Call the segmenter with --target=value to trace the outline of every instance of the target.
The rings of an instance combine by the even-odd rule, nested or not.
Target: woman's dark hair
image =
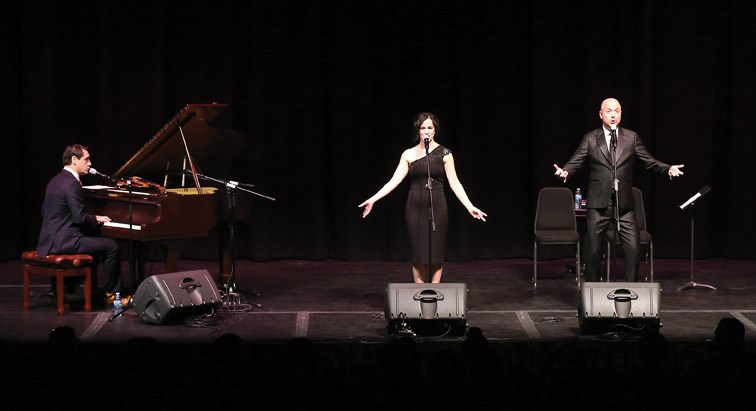
[[[77,144],[73,144],[66,147],[64,151],[62,160],[64,165],[71,165],[72,161],[72,157],[75,156],[78,158],[82,158],[84,154],[84,150],[88,150],[88,148],[84,146]]]
[[[440,124],[438,118],[435,114],[427,112],[423,112],[417,115],[413,123],[413,140],[417,142],[420,138],[419,133],[419,129],[423,122],[428,119],[431,119],[435,130],[436,136],[439,132],[440,128]]]

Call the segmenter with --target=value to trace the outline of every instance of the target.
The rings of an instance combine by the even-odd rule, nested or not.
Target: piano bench
[[[89,254],[49,255],[45,258],[41,258],[36,251],[27,251],[22,254],[21,258],[24,263],[23,278],[23,306],[25,311],[30,309],[30,275],[42,275],[56,278],[57,311],[59,316],[64,315],[64,278],[81,276],[85,277],[84,290],[85,305],[84,310],[91,313],[92,277],[92,267],[95,259]]]

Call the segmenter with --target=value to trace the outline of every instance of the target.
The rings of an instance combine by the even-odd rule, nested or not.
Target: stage
[[[234,333],[247,342],[285,341],[295,338],[305,338],[315,341],[350,341],[381,342],[389,338],[384,313],[386,284],[412,282],[408,263],[379,261],[350,262],[338,261],[294,261],[254,262],[240,259],[236,267],[236,284],[242,290],[241,297],[261,306],[245,305],[219,317],[225,320],[205,328],[190,327],[175,321],[159,325],[143,323],[132,309],[110,322],[111,311],[98,307],[87,314],[76,300],[70,302],[70,310],[62,317],[57,316],[47,297],[32,297],[30,311],[22,310],[21,261],[0,262],[2,272],[0,338],[7,342],[44,342],[53,328],[63,325],[72,326],[83,343],[124,343],[135,337],[149,337],[161,342],[208,343],[224,332]],[[467,289],[468,326],[481,328],[488,339],[494,341],[527,341],[593,338],[582,334],[578,328],[577,309],[579,294],[574,275],[568,271],[569,259],[555,259],[539,263],[539,281],[536,289],[531,284],[532,261],[528,259],[447,263],[443,279],[445,283],[466,283]],[[656,259],[655,264],[655,281],[661,285],[660,314],[662,325],[660,332],[670,341],[701,342],[711,338],[718,321],[724,317],[736,317],[745,324],[747,340],[756,339],[756,262],[713,259],[695,261],[693,271],[694,282],[715,286],[716,290],[699,288],[677,291],[681,285],[690,282],[690,260]],[[220,283],[217,262],[181,260],[180,271],[205,270]],[[32,293],[40,293],[50,288],[45,277],[33,277]],[[154,274],[162,274],[162,262],[148,263],[147,270]],[[124,287],[131,289],[128,268],[124,262]],[[617,262],[611,280],[618,280],[616,273],[621,272],[621,262]],[[648,273],[648,265],[641,266],[641,277]]]
[[[716,290],[697,288],[678,291],[678,287],[690,281],[690,261],[656,259],[655,280],[661,284],[660,315],[662,337],[622,332],[585,335],[578,326],[577,311],[579,292],[567,258],[540,262],[538,288],[531,286],[531,259],[447,263],[443,279],[447,283],[466,283],[468,291],[468,321],[472,334],[452,336],[389,336],[384,318],[385,290],[389,283],[405,283],[412,277],[407,262],[281,261],[267,262],[237,261],[236,282],[246,300],[233,311],[209,316],[215,320],[189,326],[183,321],[160,324],[143,323],[133,308],[110,322],[111,311],[100,307],[87,314],[75,300],[66,314],[59,317],[46,296],[33,297],[31,310],[22,310],[21,262],[9,260],[0,264],[2,274],[0,331],[7,372],[2,373],[9,409],[32,409],[58,405],[60,396],[78,392],[70,401],[76,408],[87,409],[119,402],[123,409],[148,406],[164,410],[223,405],[224,409],[416,409],[423,406],[438,409],[583,409],[598,406],[625,409],[735,405],[752,400],[748,386],[754,382],[753,343],[756,337],[756,287],[753,262],[711,259],[694,262],[694,282],[716,286]],[[745,344],[722,346],[711,341],[720,318],[735,317],[745,325]],[[217,277],[217,262],[180,260],[180,270],[205,270]],[[48,286],[44,278],[36,278],[32,292],[44,292]],[[152,274],[162,274],[161,262],[147,265]],[[50,334],[70,326],[76,335]],[[44,388],[48,396],[35,396],[36,389]],[[92,388],[83,394],[81,380]]]

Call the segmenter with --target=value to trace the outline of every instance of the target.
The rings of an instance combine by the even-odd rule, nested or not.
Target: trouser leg
[[[121,273],[120,250],[117,241],[111,238],[103,237],[83,237],[79,242],[79,251],[85,253],[91,254],[102,261],[105,280],[103,287],[106,292],[121,292]]]
[[[639,232],[637,227],[635,210],[631,210],[620,213],[620,230],[619,237],[621,241],[623,249],[625,262],[625,279],[629,282],[634,282],[638,280],[639,260]]]
[[[593,282],[600,281],[601,275],[601,264],[606,236],[606,231],[612,220],[611,207],[600,209],[588,209],[586,220],[586,250],[585,254],[586,258],[586,280]]]

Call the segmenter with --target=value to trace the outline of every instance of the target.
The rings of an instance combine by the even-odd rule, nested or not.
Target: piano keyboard
[[[118,228],[129,229],[129,224],[125,223],[120,223],[110,221],[112,222],[106,222],[102,224],[105,226]],[[142,225],[131,225],[131,229],[138,231],[142,229]]]

